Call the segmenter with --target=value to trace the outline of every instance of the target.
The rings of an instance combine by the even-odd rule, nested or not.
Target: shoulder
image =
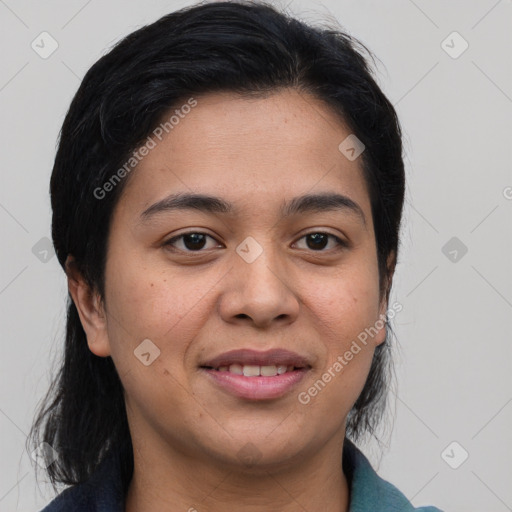
[[[377,474],[364,454],[349,439],[345,438],[343,454],[343,468],[350,483],[350,507],[349,512],[365,512],[377,510],[381,512],[388,512],[400,510],[402,512],[442,512],[439,508],[428,506],[415,508],[401,491],[392,484],[382,478]]]
[[[41,512],[124,512],[124,494],[121,479],[118,457],[111,455],[100,463],[97,469],[88,481],[72,486],[64,490],[47,505]]]
[[[94,498],[90,488],[89,490],[85,484],[79,484],[66,489],[63,491],[46,506],[41,512],[69,512],[74,511],[78,512],[82,511],[97,510],[92,507],[91,500]]]

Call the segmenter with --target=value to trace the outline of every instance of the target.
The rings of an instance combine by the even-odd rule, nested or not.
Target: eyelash
[[[192,231],[183,233],[170,239],[166,241],[163,245],[170,247],[173,252],[182,252],[190,254],[205,252],[206,251],[201,249],[196,251],[188,250],[176,249],[172,244],[188,235],[195,234],[204,235],[215,240],[213,236],[212,236],[207,233],[199,231]],[[313,231],[306,234],[299,238],[299,241],[306,237],[311,235],[318,234],[325,235],[335,240],[338,246],[337,248],[330,250],[334,251],[349,247],[348,246],[348,243],[336,236],[332,234],[327,232],[317,231]],[[315,253],[329,252],[331,251],[322,249],[316,251],[311,249],[311,251]]]

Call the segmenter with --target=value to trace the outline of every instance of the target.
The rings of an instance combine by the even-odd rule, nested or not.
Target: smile
[[[311,365],[308,358],[284,349],[273,349],[262,352],[249,349],[239,349],[221,354],[201,364],[199,368],[216,390],[246,400],[273,400],[284,397],[291,392],[311,369]]]
[[[285,365],[268,365],[264,366],[256,365],[244,365],[235,363],[228,366],[221,366],[215,369],[216,371],[225,372],[229,372],[236,375],[242,375],[246,377],[253,377],[260,376],[271,377],[294,371],[296,368],[292,365],[287,366]]]

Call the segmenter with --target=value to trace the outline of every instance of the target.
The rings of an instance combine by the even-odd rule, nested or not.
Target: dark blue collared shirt
[[[407,498],[392,484],[378,476],[365,456],[350,440],[345,439],[344,444],[342,465],[350,490],[350,501],[349,512],[443,512],[439,509],[432,506],[414,508]],[[115,456],[111,456],[103,461],[95,472],[87,482],[70,487],[62,492],[46,507],[40,512],[125,512],[125,490],[122,483],[119,458]]]

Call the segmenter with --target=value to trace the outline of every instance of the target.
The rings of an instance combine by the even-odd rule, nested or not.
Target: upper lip
[[[289,366],[293,366],[297,368],[302,368],[310,366],[308,359],[294,352],[284,349],[272,349],[265,351],[258,351],[251,349],[236,349],[221,354],[203,363],[199,366],[205,367],[218,368],[222,366],[229,366],[233,364],[265,366],[278,366],[282,365]]]

